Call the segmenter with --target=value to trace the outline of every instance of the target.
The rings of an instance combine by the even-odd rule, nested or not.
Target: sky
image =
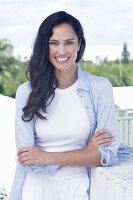
[[[95,61],[97,56],[102,59],[106,57],[113,60],[121,57],[121,52],[123,47],[123,43],[127,43],[131,58],[133,58],[133,18],[132,9],[133,11],[133,1],[131,0],[66,0],[14,0],[0,0],[0,39],[7,38],[14,47],[14,53],[17,57],[18,53],[22,57],[26,56],[29,58],[31,53],[35,38],[39,27],[42,22],[46,17],[54,12],[62,10],[67,11],[75,17],[79,19],[84,29],[85,36],[87,45],[84,56],[84,60],[91,60]]]

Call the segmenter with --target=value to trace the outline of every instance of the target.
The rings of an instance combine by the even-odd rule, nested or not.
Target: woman
[[[107,166],[115,162],[117,151],[119,144],[119,138],[116,125],[112,89],[110,82],[105,78],[92,75],[81,70],[77,64],[80,60],[84,52],[85,46],[85,40],[81,24],[77,19],[65,12],[61,11],[48,16],[40,26],[29,65],[29,70],[30,79],[19,87],[16,94],[16,140],[18,160],[14,181],[9,200],[30,200],[34,199],[39,200],[67,200],[77,200],[75,199],[85,200],[89,200],[89,167],[102,165]],[[98,131],[95,133],[96,127]]]

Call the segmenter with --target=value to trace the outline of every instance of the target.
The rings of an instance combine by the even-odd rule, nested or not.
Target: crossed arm
[[[66,152],[63,153],[59,152],[47,152],[43,150],[38,147],[28,147],[22,148],[19,150],[17,155],[19,156],[18,160],[22,166],[29,165],[42,165],[57,164],[61,166],[59,167],[70,166],[75,166],[86,167],[97,166],[101,165],[101,154],[97,149],[98,147],[103,146],[108,146],[112,141],[114,137],[112,134],[103,134],[106,133],[110,130],[104,129],[103,130],[97,131],[97,133],[93,135],[87,146],[83,149]]]
[[[88,144],[84,149],[76,150],[63,153],[55,152],[47,152],[43,150],[38,147],[34,146],[34,137],[33,122],[31,121],[25,124],[21,119],[22,113],[22,109],[26,102],[29,91],[24,88],[24,91],[18,90],[16,97],[16,141],[18,152],[18,160],[21,165],[28,167],[32,167],[33,170],[38,172],[38,170],[44,173],[45,169],[44,168],[57,169],[60,165],[60,167],[65,166],[96,166],[105,164],[105,166],[114,163],[116,155],[119,144],[119,138],[116,126],[115,117],[113,97],[112,92],[112,88],[111,84],[107,81],[106,81],[105,87],[103,87],[101,93],[100,91],[98,106],[98,116],[97,120],[98,122],[97,127],[99,131],[93,135]],[[114,133],[115,137],[108,133],[109,132]],[[109,130],[102,129],[107,127]],[[42,167],[43,169],[39,169]]]

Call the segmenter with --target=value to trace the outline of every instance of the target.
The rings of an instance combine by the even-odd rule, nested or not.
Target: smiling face
[[[56,71],[57,70],[69,70],[69,69],[74,67],[76,64],[75,62],[77,57],[77,52],[78,52],[80,48],[80,44],[78,43],[78,39],[76,34],[73,29],[71,25],[67,24],[63,23],[65,24],[58,25],[53,28],[53,35],[50,37],[49,42],[49,58],[50,62],[54,65]]]

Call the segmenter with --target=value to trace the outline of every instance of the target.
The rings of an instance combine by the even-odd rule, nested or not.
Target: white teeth
[[[57,57],[55,58],[59,61],[65,61],[69,58],[68,57],[64,58],[57,58]]]

